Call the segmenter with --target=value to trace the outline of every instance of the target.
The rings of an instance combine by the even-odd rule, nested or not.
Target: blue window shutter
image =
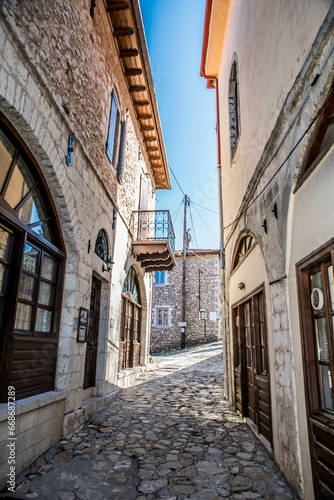
[[[160,278],[160,283],[163,284],[165,283],[165,271],[161,271]]]
[[[117,178],[119,182],[121,182],[123,175],[124,156],[125,152],[126,132],[126,121],[124,120],[121,125],[121,137],[120,142],[119,155],[117,169]]]
[[[112,97],[110,117],[108,135],[107,143],[106,148],[108,159],[112,164],[115,136],[116,124],[118,104],[116,95],[114,91],[112,91]]]
[[[159,271],[156,271],[155,274],[155,283],[158,284],[159,282]]]

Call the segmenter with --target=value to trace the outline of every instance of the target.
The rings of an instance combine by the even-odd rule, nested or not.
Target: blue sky
[[[206,89],[206,80],[199,77],[205,9],[205,0],[140,0],[151,65],[158,103],[168,161],[183,190],[192,201],[218,213],[217,170],[215,91]],[[188,213],[188,221],[187,228],[191,229],[192,239],[191,248],[219,248],[219,216],[192,204],[191,208],[194,230]],[[182,248],[183,219],[183,204],[177,217],[177,210],[181,203],[183,196],[171,172],[172,191],[156,191],[156,209],[169,209],[173,220],[176,234],[176,249]]]

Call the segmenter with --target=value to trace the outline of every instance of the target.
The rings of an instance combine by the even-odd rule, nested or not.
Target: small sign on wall
[[[87,340],[88,320],[88,310],[84,308],[80,307],[79,311],[78,332],[77,341],[80,342],[86,342]]]

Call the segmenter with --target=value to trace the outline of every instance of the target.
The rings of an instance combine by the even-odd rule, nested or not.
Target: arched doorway
[[[122,299],[121,325],[120,332],[119,355],[119,371],[129,368],[139,366],[140,362],[141,344],[141,309],[139,289],[139,283],[134,269],[132,266],[128,273],[123,286]]]
[[[15,386],[17,400],[54,389],[58,341],[62,289],[64,253],[60,229],[50,193],[34,160],[26,147],[7,122],[0,117],[0,363],[1,401],[5,401],[8,385]]]
[[[230,284],[230,289],[232,304],[231,319],[232,323],[233,347],[234,385],[235,405],[243,416],[250,419],[256,426],[259,433],[272,445],[272,423],[268,339],[268,324],[267,320],[265,288],[266,273],[262,255],[254,235],[248,233],[242,235],[236,247],[233,260]]]

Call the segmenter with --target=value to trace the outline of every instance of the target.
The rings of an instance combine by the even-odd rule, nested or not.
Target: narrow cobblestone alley
[[[138,500],[191,498],[205,500],[222,498],[279,500],[297,498],[287,485],[276,465],[258,440],[222,397],[222,352],[220,343],[214,343],[165,356],[156,357],[156,368],[141,375],[134,386],[123,391],[119,398],[111,403],[109,407],[97,414],[69,440],[60,442],[43,455],[20,479],[21,483],[17,490],[25,498],[57,499],[66,500],[107,499]]]

